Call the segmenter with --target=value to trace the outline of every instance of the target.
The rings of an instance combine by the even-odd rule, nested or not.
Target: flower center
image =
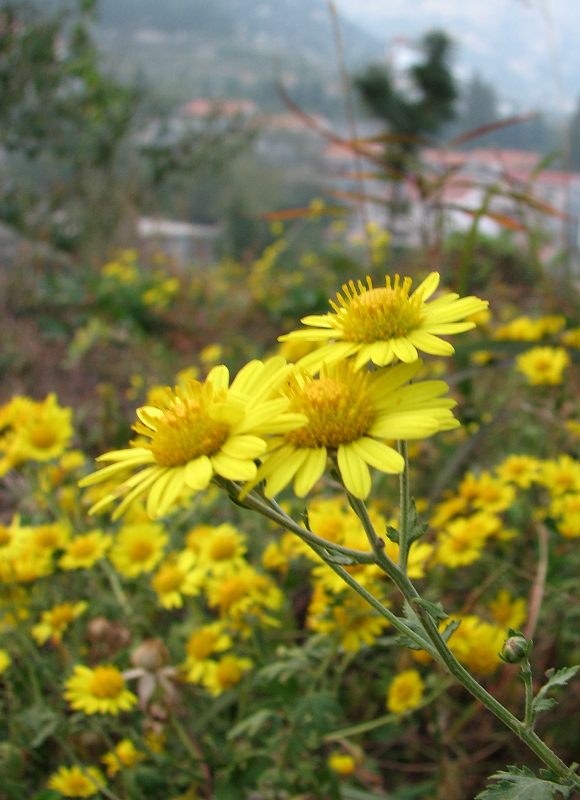
[[[219,422],[211,417],[211,408],[222,405],[227,397],[226,391],[215,392],[210,384],[202,384],[193,380],[184,391],[169,392],[161,415],[152,418],[150,428],[137,424],[134,429],[152,439],[148,446],[160,466],[167,467],[181,466],[203,455],[210,456],[218,452],[228,437],[231,426],[224,422]]]
[[[366,389],[365,373],[357,374],[347,373],[344,379],[324,376],[316,380],[308,380],[302,387],[297,384],[291,387],[291,406],[289,410],[305,414],[309,421],[305,427],[286,433],[286,440],[298,447],[311,448],[336,448],[342,444],[347,444],[358,439],[368,431],[374,419],[374,410],[372,401]]]
[[[249,586],[246,580],[237,576],[233,576],[223,581],[219,588],[219,604],[221,612],[226,612],[247,594]]]
[[[351,297],[349,303],[342,308],[335,307],[339,313],[339,323],[342,330],[344,340],[359,343],[371,343],[405,336],[418,327],[423,317],[422,311],[423,301],[421,293],[408,297],[412,282],[410,278],[404,278],[402,285],[397,275],[392,286],[388,275],[386,287],[372,288]]]
[[[94,696],[102,699],[118,697],[124,688],[124,679],[120,672],[114,666],[101,666],[95,668],[90,684],[90,691]]]
[[[198,631],[191,635],[186,647],[188,655],[193,658],[199,660],[207,659],[212,653],[216,642],[216,637],[213,631]]]
[[[96,549],[94,539],[87,537],[81,537],[70,544],[69,553],[75,558],[86,558],[92,556]]]
[[[178,590],[181,586],[185,577],[182,571],[177,567],[173,565],[166,565],[157,573],[152,582],[153,587],[156,592],[161,595]]]
[[[133,560],[138,562],[147,560],[153,554],[153,544],[149,541],[142,539],[140,540],[136,540],[131,543],[128,549],[130,558]]]
[[[215,561],[226,560],[230,558],[235,554],[236,548],[236,539],[229,534],[224,535],[217,535],[210,544],[208,549],[208,553],[211,559]]]
[[[242,677],[242,671],[239,665],[235,661],[228,659],[223,659],[218,665],[216,672],[217,680],[221,688],[226,689],[234,686],[238,684]]]
[[[45,426],[41,426],[39,425],[32,428],[29,434],[30,441],[37,449],[49,449],[55,445],[57,441],[57,437],[56,432]]]

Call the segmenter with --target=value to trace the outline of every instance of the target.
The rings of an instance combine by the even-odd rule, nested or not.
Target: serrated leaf
[[[444,641],[447,642],[455,631],[459,628],[461,624],[461,620],[452,620],[447,624],[445,628],[441,633],[441,635]]]
[[[526,767],[509,766],[506,771],[500,771],[491,776],[490,780],[498,781],[494,784],[489,786],[476,796],[475,800],[555,800],[559,797],[568,798],[570,794],[571,788],[549,781],[538,778]]]
[[[415,602],[428,612],[433,619],[438,622],[448,619],[448,614],[444,610],[440,602],[434,603],[423,598],[418,598]]]
[[[254,737],[269,721],[277,716],[275,712],[270,709],[262,709],[242,720],[237,724],[228,732],[227,737],[229,740],[243,736]]]
[[[546,672],[548,680],[540,689],[533,701],[532,706],[532,711],[534,715],[550,709],[558,702],[554,698],[547,698],[547,693],[557,687],[565,686],[576,674],[580,669],[580,665],[576,665],[571,667],[567,667],[557,670],[551,669]]]
[[[428,529],[428,523],[417,523],[411,530],[409,534],[409,542],[413,542],[423,537]]]

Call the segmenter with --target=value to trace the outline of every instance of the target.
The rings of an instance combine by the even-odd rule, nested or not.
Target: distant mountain
[[[212,97],[251,97],[266,105],[276,104],[275,81],[280,77],[307,107],[329,112],[327,106],[340,103],[338,59],[332,21],[326,0],[163,0],[101,0],[98,4],[99,37],[116,65],[126,72],[137,72],[156,83],[163,91],[183,100],[196,95]],[[379,58],[383,51],[378,41],[354,23],[340,19],[340,27],[346,62],[352,69]]]

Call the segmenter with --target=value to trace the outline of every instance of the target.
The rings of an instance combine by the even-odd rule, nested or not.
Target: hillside
[[[156,0],[101,0],[98,7],[99,37],[114,66],[125,74],[139,74],[177,102],[198,95],[213,97],[251,97],[267,108],[279,105],[275,85],[277,80],[283,80],[300,102],[312,109],[329,113],[341,104],[337,73],[337,56],[330,14],[325,0],[215,0],[211,4],[203,0],[167,0],[162,5]],[[351,22],[340,20],[346,62],[353,67],[380,57],[381,48],[377,40]]]

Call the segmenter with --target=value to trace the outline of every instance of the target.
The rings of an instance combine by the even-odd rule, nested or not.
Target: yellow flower
[[[371,488],[369,465],[385,473],[401,473],[404,468],[404,460],[398,452],[386,444],[385,440],[423,438],[458,425],[450,410],[456,402],[441,396],[449,389],[443,381],[428,381],[404,386],[420,370],[421,362],[403,364],[382,372],[356,374],[351,362],[324,368],[320,378],[297,372],[289,378],[286,393],[291,402],[290,409],[306,416],[309,423],[273,441],[252,485],[262,479],[266,479],[265,494],[272,497],[293,481],[295,493],[301,498],[307,494],[325,471],[329,454],[334,457],[346,489],[357,498],[367,498]]]
[[[263,624],[276,624],[268,612],[276,611],[282,606],[283,596],[276,584],[267,576],[260,573],[247,564],[235,572],[213,577],[208,581],[207,592],[208,605],[213,609],[217,609],[222,617],[237,625],[243,624],[244,617],[256,617]]]
[[[461,624],[458,629],[454,631],[449,640],[449,647],[460,662],[469,669],[481,675],[491,675],[501,663],[499,656],[505,639],[505,630],[501,627],[485,622],[476,615],[467,615],[462,617],[452,616],[441,626],[445,627],[451,620],[459,619]]]
[[[106,766],[106,770],[108,777],[114,777],[122,768],[129,768],[139,763],[145,759],[145,753],[138,750],[130,739],[125,738],[118,743],[113,750],[106,753],[101,759],[102,763]]]
[[[151,584],[158,597],[160,603],[165,609],[179,608],[183,607],[183,595],[191,596],[199,593],[204,577],[203,573],[196,567],[194,554],[187,550],[177,554],[172,554],[162,563],[152,579]]]
[[[530,456],[522,455],[511,455],[498,465],[495,470],[500,480],[510,483],[512,483],[521,488],[528,488],[538,479],[540,468],[540,461]]]
[[[448,293],[429,303],[426,302],[438,288],[440,276],[434,271],[411,293],[412,279],[386,276],[385,287],[373,287],[371,279],[367,275],[367,284],[350,282],[342,286],[342,293],[337,293],[337,303],[330,301],[333,312],[305,317],[301,320],[308,328],[279,337],[279,341],[294,340],[325,342],[323,347],[303,359],[300,363],[306,369],[316,371],[322,363],[331,363],[355,356],[355,370],[371,361],[379,366],[389,365],[395,358],[408,364],[418,359],[418,350],[437,356],[450,356],[454,351],[453,347],[439,336],[458,333],[472,329],[476,324],[465,319],[488,306],[487,302],[474,297],[459,298],[458,294]]]
[[[233,644],[231,637],[227,633],[224,625],[221,621],[203,626],[192,632],[186,644],[187,657],[183,666],[187,680],[191,682],[199,682],[211,671],[213,662],[210,657],[215,654],[229,649]]]
[[[96,562],[104,557],[111,544],[111,536],[103,534],[100,530],[94,530],[88,533],[78,536],[69,541],[63,555],[59,561],[59,566],[63,569],[67,570],[82,569],[87,569],[93,566]]]
[[[550,513],[556,518],[558,529],[561,535],[566,538],[576,538],[580,537],[580,493],[571,493],[554,499],[550,507]]]
[[[226,523],[209,529],[201,545],[199,552],[200,567],[205,568],[210,573],[215,575],[234,570],[242,564],[247,549],[245,536],[231,525]]]
[[[214,662],[213,666],[204,677],[203,683],[213,696],[217,696],[239,684],[242,679],[244,674],[252,668],[253,663],[250,659],[236,656],[232,654],[226,654],[218,662]]]
[[[388,687],[386,706],[391,713],[399,715],[415,709],[420,705],[423,697],[424,687],[424,683],[419,673],[413,669],[409,669],[398,674]]]
[[[523,373],[531,385],[556,385],[562,383],[564,371],[571,361],[567,351],[563,348],[557,347],[536,347],[516,357],[516,366],[519,372]]]
[[[165,546],[168,540],[168,535],[159,524],[149,522],[125,525],[118,533],[109,556],[117,571],[125,577],[132,578],[144,573],[151,572],[162,558]]]
[[[569,347],[580,349],[580,327],[575,327],[562,332],[559,338],[560,338],[561,343]]]
[[[354,653],[359,651],[365,646],[373,645],[389,623],[365,602],[359,595],[352,593],[342,593],[333,602],[320,585],[316,585],[308,613],[307,626],[312,630],[321,633],[335,635],[345,651]]]
[[[65,682],[64,697],[73,709],[89,715],[96,714],[109,714],[116,715],[121,711],[130,710],[137,701],[137,697],[127,689],[124,677],[120,671],[114,665],[100,665],[92,669],[82,665],[75,665],[72,676]]]
[[[9,667],[11,663],[11,658],[7,650],[0,648],[0,675],[2,675]]]
[[[506,630],[510,628],[518,630],[526,618],[526,601],[522,598],[512,598],[511,594],[506,590],[501,590],[496,597],[490,604],[490,610],[494,620],[498,626]]]
[[[540,481],[553,495],[557,496],[571,492],[580,492],[580,461],[574,459],[567,455],[561,455],[557,459],[545,461],[542,467]]]
[[[112,463],[81,481],[83,487],[106,480],[128,468],[140,470],[92,507],[91,513],[96,513],[121,496],[125,497],[112,516],[117,517],[137,498],[147,494],[147,512],[153,519],[167,512],[186,488],[195,491],[206,489],[214,475],[236,481],[252,480],[256,474],[255,459],[266,450],[264,435],[286,432],[304,423],[303,416],[285,413],[290,401],[281,397],[272,400],[272,391],[290,369],[281,358],[273,358],[266,362],[252,361],[240,371],[230,386],[228,369],[224,366],[213,367],[204,383],[194,380],[174,389],[166,388],[155,406],[146,406],[138,410],[139,422],[133,427],[145,440],[145,444],[104,454],[98,460]]]
[[[459,492],[460,496],[471,502],[474,507],[490,513],[495,513],[503,511],[510,507],[515,499],[515,491],[512,487],[493,477],[490,472],[484,471],[477,476],[472,473],[468,473],[459,486]]]
[[[5,430],[0,439],[0,452],[4,451],[4,457],[0,462],[0,475],[28,460],[44,462],[60,456],[68,445],[73,433],[71,422],[72,413],[71,409],[59,407],[55,394],[50,394],[41,402],[36,402],[24,397],[16,397],[0,410],[0,433]]]
[[[85,601],[81,601],[75,604],[71,603],[65,603],[55,606],[47,611],[42,612],[41,621],[32,628],[32,637],[41,645],[50,639],[54,643],[58,643],[62,640],[62,636],[72,622],[80,616],[87,609],[88,605]]]
[[[435,510],[430,519],[430,524],[435,528],[443,527],[449,520],[464,512],[467,506],[467,499],[462,496],[451,496],[435,506]]]
[[[59,792],[62,796],[72,798],[85,798],[95,796],[105,784],[102,774],[94,767],[81,767],[74,765],[70,767],[61,766],[57,772],[53,773],[48,782],[48,788]]]
[[[468,565],[481,557],[483,547],[488,538],[497,532],[501,524],[500,519],[484,512],[480,512],[469,517],[458,518],[449,522],[445,530],[438,538],[437,558],[438,562],[452,568]]]
[[[327,760],[328,767],[342,777],[346,777],[352,775],[356,768],[356,762],[352,755],[338,751],[330,755]]]

